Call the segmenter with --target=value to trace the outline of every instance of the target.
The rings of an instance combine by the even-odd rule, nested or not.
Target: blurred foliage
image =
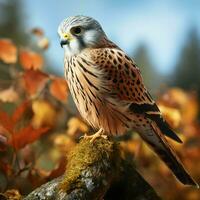
[[[155,67],[153,64],[151,59],[150,58],[149,52],[147,47],[145,44],[141,43],[136,49],[136,50],[133,56],[133,60],[134,60],[141,71],[144,82],[148,89],[149,90],[153,92],[154,92],[159,89],[159,86],[163,78],[155,68]]]
[[[24,20],[23,21],[24,16],[22,8],[22,1],[20,0],[0,0],[0,36],[3,38],[12,38],[12,39],[16,44],[23,45],[27,44],[28,40],[28,35],[25,33]],[[11,77],[3,63],[0,63],[0,78],[3,79],[10,79]],[[9,82],[5,81],[0,84],[0,88],[4,88],[8,86],[8,83]],[[15,57],[15,53],[9,55],[14,57],[13,58],[13,59],[17,59]],[[11,47],[10,51],[15,51],[14,47],[9,46]],[[3,48],[1,42],[1,48]]]
[[[76,144],[80,137],[86,132],[90,131],[90,127],[85,124],[79,116],[75,114],[68,97],[69,93],[67,85],[63,78],[46,72],[44,70],[48,62],[44,56],[44,52],[49,46],[49,40],[41,29],[35,28],[25,34],[23,23],[21,19],[21,8],[18,1],[7,0],[0,3],[0,36],[4,39],[0,39],[0,192],[5,192],[4,196],[20,196],[20,194],[27,194],[35,188],[48,181],[63,174],[66,166],[66,155]],[[199,40],[195,31],[193,29],[181,53],[179,62],[177,63],[176,72],[173,81],[174,86],[161,92],[158,98],[158,104],[168,122],[177,132],[184,142],[183,146],[175,143],[172,144],[180,157],[198,183],[200,183],[200,124],[197,118],[199,111],[199,101],[195,92],[190,90],[195,88],[198,93],[200,90],[200,82],[198,77],[200,73],[199,50]],[[121,142],[122,147],[131,155],[135,157],[135,162],[140,172],[162,197],[167,200],[200,200],[200,192],[194,188],[182,186],[173,176],[163,163],[149,149],[135,133],[129,140]],[[148,50],[145,45],[141,45],[136,52],[134,57],[141,69],[146,83],[150,87],[157,88],[162,79],[153,67],[151,60],[149,59]],[[34,45],[28,40],[35,40]],[[184,89],[173,87],[176,85]],[[2,17],[7,20],[2,21]],[[157,78],[158,82],[154,82]]]
[[[172,84],[176,86],[180,87],[184,89],[189,90],[193,89],[197,91],[200,98],[200,77],[199,79],[200,71],[200,38],[199,38],[197,29],[193,28],[190,29],[187,39],[182,50],[180,54],[180,57],[175,67],[175,71],[173,72],[172,79]]]
[[[13,38],[11,39],[17,44],[23,45],[24,43],[25,45],[28,40],[27,36],[25,33],[25,28],[23,22],[25,21],[23,20],[24,16],[22,8],[22,1],[20,0],[1,0],[0,3],[0,33],[1,37]]]

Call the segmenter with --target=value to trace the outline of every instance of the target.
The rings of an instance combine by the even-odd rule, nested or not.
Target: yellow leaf
[[[48,102],[44,100],[35,100],[32,104],[32,108],[34,115],[32,120],[32,124],[34,128],[40,128],[38,127],[48,126],[53,127],[55,125],[56,113],[55,108]]]
[[[54,144],[56,147],[63,155],[70,151],[75,145],[76,144],[74,140],[65,134],[59,134],[55,136],[53,140]]]
[[[79,132],[81,133],[85,133],[88,132],[89,128],[88,127],[84,122],[79,119],[75,117],[73,117],[68,121],[68,125],[67,134],[68,134],[72,136],[73,136]]]

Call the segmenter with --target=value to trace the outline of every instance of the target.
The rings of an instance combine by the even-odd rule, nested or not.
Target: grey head
[[[65,50],[68,55],[72,55],[80,53],[80,51],[84,49],[85,48],[93,47],[101,45],[102,40],[107,37],[106,36],[100,24],[94,19],[90,17],[79,15],[77,16],[73,16],[63,20],[60,24],[58,28],[58,32],[60,39],[60,43],[62,47],[64,47]]]

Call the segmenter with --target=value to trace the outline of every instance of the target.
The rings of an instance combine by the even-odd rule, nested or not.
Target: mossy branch
[[[46,200],[84,200],[102,200],[100,199],[109,200],[113,199],[136,200],[160,200],[160,199],[152,188],[138,173],[128,159],[123,158],[122,154],[118,145],[114,142],[102,138],[98,138],[92,143],[88,140],[83,139],[73,150],[68,157],[68,163],[66,168],[66,172],[63,176],[53,180],[41,186],[24,198],[26,200],[37,200],[41,199]]]

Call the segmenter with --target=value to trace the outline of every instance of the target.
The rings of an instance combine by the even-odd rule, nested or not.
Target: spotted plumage
[[[181,143],[181,141],[176,134],[172,131],[167,123],[163,118],[159,109],[144,85],[139,69],[134,61],[127,56],[120,48],[108,39],[100,25],[97,21],[91,18],[82,16],[75,16],[64,20],[59,27],[58,32],[61,38],[61,44],[65,49],[65,74],[72,96],[79,111],[83,118],[94,128],[98,130],[98,136],[103,134],[110,135],[116,135],[123,134],[129,130],[137,131],[140,135],[147,143],[160,157],[168,166],[182,183],[192,185],[197,185],[186,171],[168,143],[164,136],[165,135]]]

